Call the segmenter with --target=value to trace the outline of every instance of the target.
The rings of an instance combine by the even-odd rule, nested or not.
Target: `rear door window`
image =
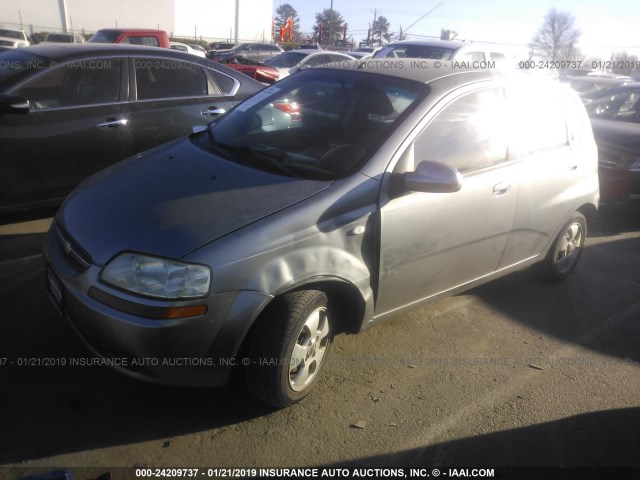
[[[135,63],[136,85],[137,99],[141,100],[204,96],[208,94],[208,83],[207,78],[201,66],[193,63],[167,58],[136,58]]]

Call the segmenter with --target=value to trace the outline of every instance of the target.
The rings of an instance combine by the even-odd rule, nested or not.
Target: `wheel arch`
[[[597,214],[597,208],[594,204],[590,203],[585,203],[576,210],[586,217],[587,223],[587,230],[592,225],[596,218]]]

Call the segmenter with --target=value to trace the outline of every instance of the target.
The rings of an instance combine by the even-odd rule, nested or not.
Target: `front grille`
[[[79,271],[85,271],[90,265],[92,260],[88,253],[79,246],[68,233],[65,232],[60,226],[56,226],[56,235],[60,246],[62,250],[72,262],[72,263]]]

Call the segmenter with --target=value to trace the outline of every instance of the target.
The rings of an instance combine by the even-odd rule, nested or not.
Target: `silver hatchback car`
[[[234,371],[244,376],[253,395],[277,407],[303,399],[318,381],[335,334],[359,332],[400,313],[537,263],[551,280],[565,279],[575,267],[584,246],[588,221],[595,214],[599,200],[596,147],[582,101],[568,88],[551,80],[489,71],[457,70],[444,61],[439,69],[422,61],[391,65],[388,60],[303,71],[254,95],[202,131],[128,159],[92,177],[74,191],[59,210],[44,247],[51,300],[96,354],[122,373],[150,381],[191,386],[214,386],[226,383]],[[274,124],[274,111],[291,117]]]

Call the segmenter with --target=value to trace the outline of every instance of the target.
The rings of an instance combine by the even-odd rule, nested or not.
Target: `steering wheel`
[[[343,171],[348,169],[359,161],[366,151],[363,147],[353,144],[343,144],[332,148],[322,155],[318,162],[317,166],[320,168],[331,170]]]

